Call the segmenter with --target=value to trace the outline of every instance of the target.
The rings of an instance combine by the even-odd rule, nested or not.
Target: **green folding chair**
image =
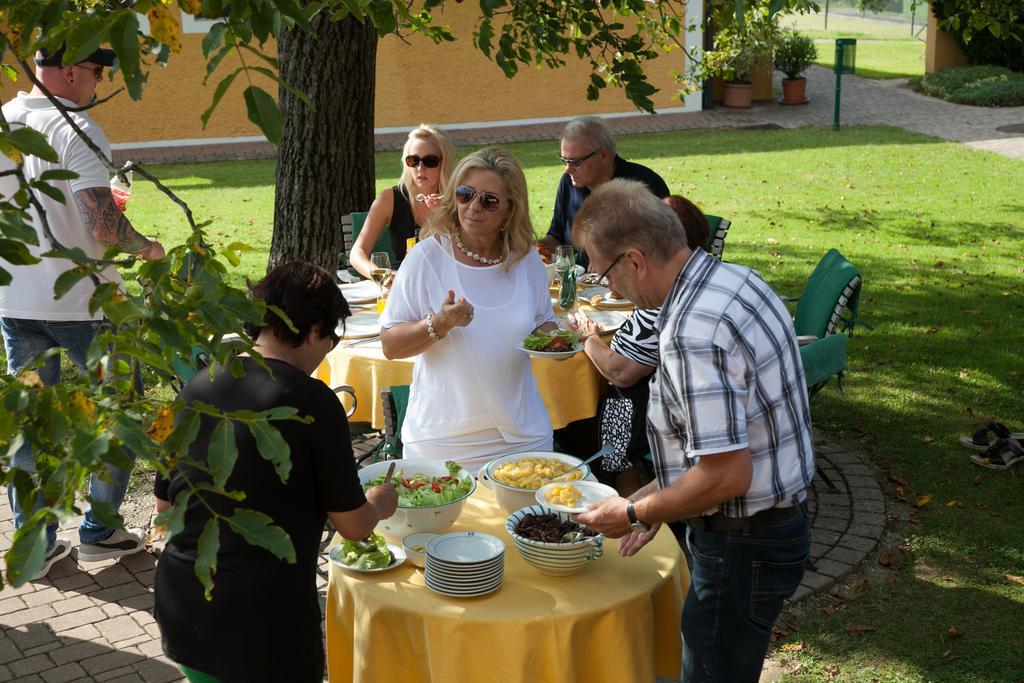
[[[348,257],[365,223],[368,212],[352,212],[343,219],[342,229],[343,233],[343,245],[344,251],[340,259],[342,267],[348,266]],[[397,259],[392,248],[389,226],[385,226],[373,247],[372,252],[387,252],[393,265]],[[359,277],[363,277],[356,271],[349,266],[349,272]]]
[[[726,235],[731,225],[731,221],[722,217],[705,214],[710,227],[709,235],[704,245],[705,250],[712,256],[721,261],[724,250],[724,243]]]
[[[862,279],[858,270],[837,250],[831,248],[821,259],[807,280],[799,298],[788,300],[797,302],[794,324],[797,336],[813,336],[820,339],[840,331],[852,335],[855,325],[859,324],[870,329],[874,328],[858,317]]]
[[[402,455],[401,428],[408,408],[410,389],[409,385],[395,385],[382,389],[381,396],[385,425],[384,436],[380,444],[373,450],[357,459],[357,466],[368,464],[382,460],[400,459]]]

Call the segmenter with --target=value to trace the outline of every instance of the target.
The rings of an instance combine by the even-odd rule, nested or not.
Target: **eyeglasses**
[[[101,80],[103,76],[103,71],[104,67],[100,65],[94,66],[88,66],[81,64],[75,64],[72,66],[79,68],[85,69],[92,72],[97,80]]]
[[[597,280],[599,283],[603,281],[608,274],[625,254],[624,252],[616,256],[606,269],[598,276]]]
[[[489,212],[494,212],[498,210],[502,201],[497,195],[485,192],[478,192],[473,188],[466,186],[459,186],[455,191],[455,196],[456,200],[459,204],[466,205],[470,204],[475,197],[479,197],[479,201],[482,208]]]
[[[571,159],[563,157],[559,155],[558,158],[563,165],[573,168],[577,168],[584,162],[599,152],[599,149],[591,152],[591,153],[576,159]]]
[[[428,155],[421,157],[417,155],[407,155],[404,160],[407,167],[414,168],[421,164],[427,168],[437,168],[441,162],[440,156],[434,155]]]

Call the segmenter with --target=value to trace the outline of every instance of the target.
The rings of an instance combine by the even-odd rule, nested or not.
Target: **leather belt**
[[[721,531],[744,530],[778,525],[788,521],[803,513],[802,505],[781,508],[777,507],[761,511],[751,516],[739,518],[726,516],[720,512],[710,515],[687,518],[682,521],[696,531]]]

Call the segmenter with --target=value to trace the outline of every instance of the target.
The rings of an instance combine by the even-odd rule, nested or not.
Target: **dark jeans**
[[[682,631],[684,644],[682,680],[688,683],[705,682],[756,683],[760,676],[773,625],[782,608],[784,600],[791,596],[800,584],[809,555],[810,543],[809,523],[805,513],[777,526],[733,531],[703,531],[687,530],[687,544],[692,555],[691,585],[683,608]]]

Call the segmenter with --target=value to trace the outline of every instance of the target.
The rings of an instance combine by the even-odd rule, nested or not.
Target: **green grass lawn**
[[[621,154],[657,169],[672,188],[698,202],[706,211],[732,219],[724,258],[756,268],[779,292],[795,295],[823,252],[835,246],[859,268],[865,281],[860,313],[877,328],[857,333],[849,345],[850,368],[842,395],[831,385],[812,400],[814,424],[871,457],[891,495],[893,477],[906,482],[905,498],[932,497],[903,529],[908,553],[892,573],[896,583],[874,582],[831,615],[807,616],[790,640],[791,680],[898,681],[1016,681],[1022,678],[1024,586],[1005,577],[1024,575],[1024,466],[1005,473],[974,468],[956,438],[992,417],[1024,431],[1024,292],[1024,166],[1021,162],[895,129],[846,127],[841,132],[810,128],[774,131],[700,131],[620,137]],[[154,167],[190,203],[199,219],[215,219],[209,231],[212,242],[247,241],[259,251],[246,257],[236,277],[262,275],[271,234],[274,169],[273,161]],[[524,164],[531,191],[531,215],[539,233],[546,229],[559,173],[555,142],[508,145]],[[142,232],[156,230],[169,245],[184,238],[184,223],[175,209],[141,181],[129,212]],[[378,154],[379,188],[393,183],[399,172],[398,152]],[[867,625],[877,630],[848,634],[849,625]]]
[[[873,20],[869,18],[862,18],[832,14],[828,18],[828,28],[824,28],[824,13],[784,16],[778,21],[781,27],[795,29],[804,34],[816,39],[855,38],[893,40],[913,40],[909,23]],[[920,16],[914,30],[920,30],[921,25]]]
[[[924,74],[925,43],[915,40],[870,41],[858,40],[856,58],[856,76],[879,79],[907,78]],[[833,70],[835,61],[835,41],[821,42],[817,40],[818,58],[814,63]]]

